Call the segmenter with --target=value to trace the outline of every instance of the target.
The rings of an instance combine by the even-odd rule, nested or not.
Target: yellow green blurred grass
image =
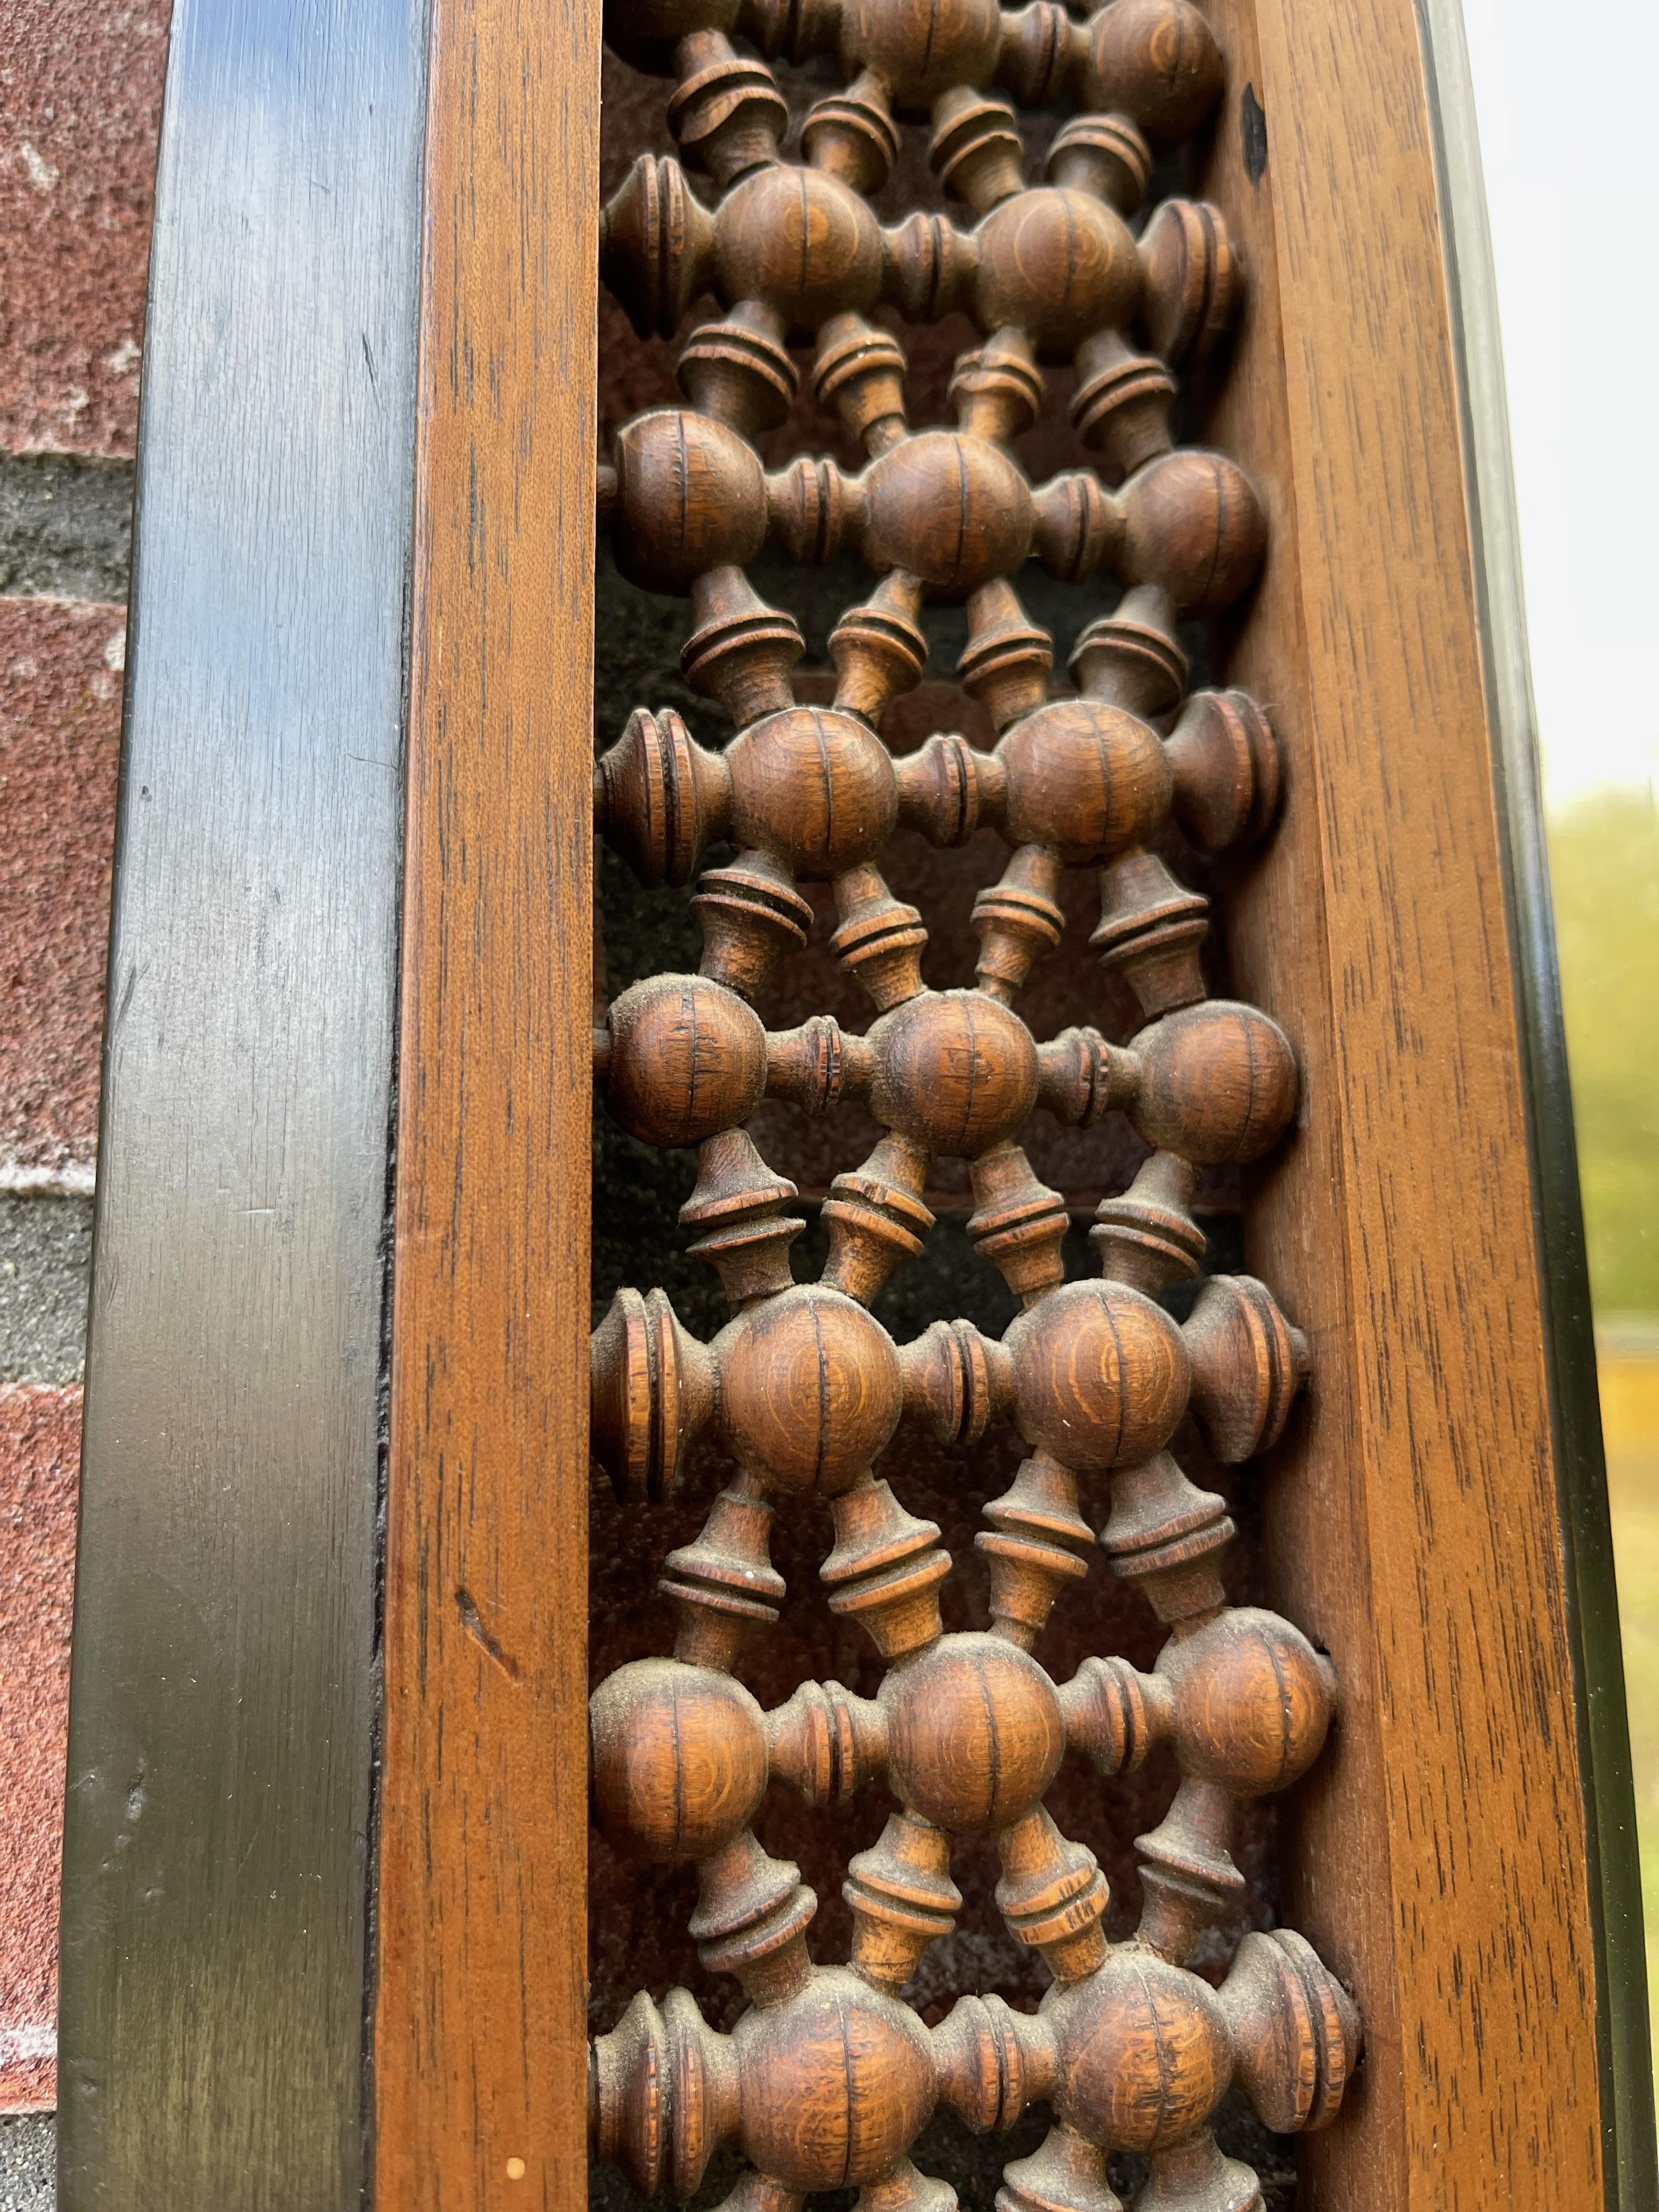
[[[1619,1586],[1618,1599],[1624,1653],[1639,1841],[1650,2007],[1659,2019],[1659,1316],[1654,1316],[1644,1333],[1651,1342],[1644,1348],[1636,1327],[1627,1321],[1604,1329],[1597,1350]]]
[[[1644,790],[1602,790],[1557,814],[1547,825],[1552,884],[1593,1299],[1598,1325],[1620,1316],[1659,1316],[1659,825],[1651,795]]]
[[[1659,823],[1650,791],[1611,788],[1596,791],[1555,815],[1548,825],[1553,890],[1594,1308],[1636,1795],[1650,2008],[1659,2021]]]

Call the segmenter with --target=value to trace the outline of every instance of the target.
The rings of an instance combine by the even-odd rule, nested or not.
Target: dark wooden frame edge
[[[248,0],[179,0],[173,21],[149,284],[99,1170],[72,1684],[61,1951],[58,2202],[64,2212],[356,2204],[365,2175],[364,2027],[376,1698],[380,1370],[396,997],[426,0],[322,0],[302,12]]]
[[[1574,1117],[1553,911],[1497,290],[1468,53],[1459,0],[1417,0],[1437,145],[1462,415],[1471,529],[1507,870],[1506,889],[1527,1087],[1534,1188],[1575,1663],[1600,1994],[1598,2010],[1609,2212],[1652,2212],[1659,2203],[1653,2075],[1640,1875],[1625,1680]]]

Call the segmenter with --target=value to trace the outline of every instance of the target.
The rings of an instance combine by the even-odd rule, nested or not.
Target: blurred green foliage
[[[1547,835],[1594,1306],[1597,1316],[1659,1311],[1659,813],[1647,792],[1613,789],[1595,793],[1552,817]]]
[[[1556,812],[1548,824],[1551,870],[1595,1315],[1600,1340],[1600,1376],[1640,1854],[1650,2014],[1659,2027],[1659,817],[1650,793],[1607,788]],[[1649,1326],[1621,1329],[1617,1324],[1644,1316]]]

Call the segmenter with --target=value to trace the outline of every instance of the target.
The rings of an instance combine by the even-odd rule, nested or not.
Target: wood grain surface
[[[1230,101],[1208,183],[1246,252],[1254,292],[1240,357],[1211,430],[1249,466],[1270,507],[1269,564],[1230,673],[1268,702],[1285,750],[1287,807],[1279,836],[1231,909],[1236,981],[1291,1030],[1304,1073],[1299,1142],[1261,1176],[1248,1209],[1248,1252],[1314,1340],[1317,1393],[1273,1476],[1267,1506],[1276,1598],[1331,1650],[1345,1692],[1334,1753],[1304,1790],[1286,1909],[1352,1981],[1366,2021],[1367,2053],[1344,2124],[1307,2146],[1305,2176],[1327,2206],[1596,2206],[1605,2183],[1587,1846],[1517,1030],[1431,133],[1416,21],[1406,0],[1218,0],[1212,14],[1230,57]]]
[[[1497,295],[1469,59],[1460,0],[1426,0],[1421,11],[1445,222],[1455,241],[1453,300],[1466,405],[1468,472],[1474,488],[1474,565],[1509,865],[1511,938],[1528,1079],[1534,1180],[1555,1411],[1570,1611],[1579,1660],[1579,1735],[1592,1805],[1589,1882],[1596,1916],[1601,2039],[1603,2138],[1609,2193],[1625,2212],[1657,2212],[1659,2199],[1649,2001],[1645,1973],[1627,1970],[1644,1954],[1640,1863],[1620,1624],[1614,1603],[1615,1563],[1599,1397],[1592,1306],[1546,834],[1537,726],[1530,680],[1520,538]]]
[[[404,2212],[577,2205],[586,2199],[586,1545],[592,713],[599,9],[519,0],[441,0],[434,14],[427,174],[392,1385],[378,1988],[375,1999],[376,2202]]]

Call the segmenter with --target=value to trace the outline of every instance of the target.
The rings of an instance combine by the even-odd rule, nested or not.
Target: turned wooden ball
[[[1114,1947],[1102,1966],[1081,1983],[1053,1992],[1042,2008],[1054,2027],[1060,2055],[1054,2107],[1069,2124],[1102,2148],[1146,2153],[1181,2141],[1203,2125],[1229,2087],[1232,2069],[1231,2043],[1225,2014],[1215,1993],[1198,1977],[1135,1943]]]
[[[1005,825],[1012,845],[1039,844],[1070,865],[1089,865],[1145,841],[1164,817],[1170,800],[1173,775],[1164,743],[1148,724],[1125,710],[1100,701],[1080,698],[1048,703],[1023,718],[1005,733],[996,749],[1005,773]]]
[[[1001,1828],[1018,1819],[1040,1800],[1058,1770],[1065,1747],[1064,1727],[1055,1688],[1041,1666],[1017,1645],[988,1634],[968,1633],[947,1636],[893,1669],[882,1683],[881,1703],[886,1714],[890,1780],[906,1808],[951,1833]]]
[[[737,1458],[775,1491],[800,1496],[836,1497],[863,1476],[894,1434],[903,1401],[897,1354],[884,1328],[849,1297],[820,1285],[799,1285],[747,1309],[723,1330],[714,1344],[726,1441]]]
[[[946,599],[958,599],[1018,568],[1030,550],[1034,513],[1029,484],[1012,459],[984,439],[936,429],[902,440],[872,462],[863,477],[865,507],[862,542],[865,558],[878,570],[904,569]]]
[[[1185,1410],[1190,1382],[1190,1358],[1176,1323],[1145,1295],[1121,1283],[1090,1280],[1065,1285],[1015,1318],[1004,1338],[1014,1359],[1016,1421],[1026,1440],[1077,1472],[1139,1464],[1168,1443]]]
[[[1251,482],[1237,465],[1223,454],[1195,448],[1178,448],[1152,459],[1128,481],[1120,495],[1124,519],[1123,565],[1137,582],[1156,582],[1167,590],[1182,612],[1210,611],[1230,606],[1252,584],[1259,570],[1266,545],[1266,520]]]
[[[732,833],[738,844],[769,851],[799,877],[826,878],[878,855],[891,836],[897,816],[897,787],[890,754],[876,733],[855,716],[832,709],[799,707],[764,717],[739,732],[724,756],[730,774]]]
[[[730,1675],[659,1657],[627,1663],[606,1678],[590,1700],[590,1737],[594,1811],[599,1826],[615,1847],[634,1858],[657,1863],[698,1862],[720,1850],[746,1826],[762,1801],[769,1781],[764,1716],[751,1694]]]
[[[1002,202],[982,220],[975,234],[980,254],[975,288],[975,318],[987,332],[1016,325],[1044,359],[1066,359],[1085,338],[1103,329],[1120,327],[1131,320],[1140,296],[1144,276],[1133,236],[1119,215],[1092,194],[1048,186],[1029,188]]]
[[[757,2167],[791,2190],[811,2192],[860,2186],[883,2173],[907,2152],[933,2107],[936,2075],[927,2032],[911,2007],[876,1990],[847,1968],[818,1968],[799,1992],[782,2003],[749,2009],[732,2030],[740,2079],[741,2146]]]
[[[1190,0],[1117,0],[1092,15],[1085,94],[1089,106],[1127,114],[1156,144],[1170,145],[1191,135],[1204,122],[1221,94],[1224,75],[1221,55],[1210,26]]]
[[[895,108],[912,113],[929,109],[940,94],[958,86],[983,87],[995,70],[1003,33],[998,0],[929,0],[927,6],[917,6],[915,0],[843,0],[839,11],[839,52],[843,70],[850,79],[867,67],[881,80]]]
[[[767,516],[764,475],[758,458],[739,434],[724,425],[686,410],[660,409],[635,417],[619,432],[615,444],[617,495],[615,537],[617,566],[628,579],[650,590],[679,592],[709,569],[752,562],[764,542]]]
[[[1029,1118],[1036,1102],[1039,1061],[1031,1036],[1018,1015],[975,990],[921,994],[880,1017],[867,1035],[873,1063],[868,1102],[878,1121],[940,1155],[972,1159],[1010,1137]]]
[[[1173,1685],[1176,1754],[1184,1774],[1214,1783],[1237,1797],[1255,1796],[1287,1787],[1306,1771],[1323,1746],[1334,1708],[1334,1670],[1294,1626],[1274,1613],[1254,1607],[1226,1610],[1198,1630],[1167,1644],[1157,1663],[1157,1672]]]
[[[1156,1149],[1171,1151],[1196,1165],[1244,1164],[1260,1158],[1279,1140],[1294,1112],[1297,1089],[1296,1066],[1288,1041],[1273,1020],[1256,1008],[1237,1001],[1207,1001],[1173,1012],[1139,1034],[1133,1046],[1141,1070],[1139,1091],[1131,1113],[1138,1130]]]
[[[694,1145],[748,1120],[764,1091],[767,1061],[766,1033],[757,1016],[740,997],[720,983],[699,976],[662,975],[636,983],[611,1003],[608,1017],[611,1046],[606,1085],[606,1104],[623,1128],[646,1143],[662,1148]]]
[[[791,338],[805,343],[834,314],[862,312],[873,306],[880,292],[883,271],[882,235],[873,213],[856,191],[828,172],[798,165],[770,164],[752,171],[727,192],[716,219],[716,252],[720,290],[727,301],[760,301],[784,317]]]

